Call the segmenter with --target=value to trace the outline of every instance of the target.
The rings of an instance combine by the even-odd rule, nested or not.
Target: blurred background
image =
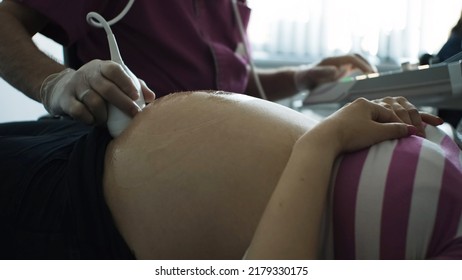
[[[390,63],[390,68],[404,62],[417,62],[420,55],[424,53],[436,53],[448,39],[450,30],[457,22],[462,12],[462,0],[351,0],[286,0],[282,1],[262,0],[248,0],[249,4],[253,11],[249,28],[249,36],[253,44],[255,58],[263,63],[274,63],[291,61],[295,63],[305,62],[310,63],[317,61],[322,57],[340,55],[351,52],[359,53],[367,57],[380,66],[385,67]]]

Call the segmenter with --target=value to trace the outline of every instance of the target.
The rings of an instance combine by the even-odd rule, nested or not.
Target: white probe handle
[[[128,126],[132,119],[132,118],[110,103],[108,106],[108,115],[107,126],[111,136],[116,137],[121,134],[124,129]],[[130,76],[139,94],[139,98],[135,102],[141,109],[145,107],[145,102],[141,88],[141,85],[138,78],[132,73],[128,67],[124,64],[119,51],[114,35],[111,32],[108,36],[108,40],[111,56],[111,60],[121,65],[126,73]]]
[[[133,118],[123,112],[112,104],[108,104],[108,115],[107,126],[111,136],[116,137],[121,134],[124,129],[128,126],[132,119]],[[123,64],[121,65],[129,76],[131,77],[139,94],[139,99],[135,101],[136,103],[141,109],[145,107],[145,103],[143,95],[141,89],[141,85],[137,77]]]

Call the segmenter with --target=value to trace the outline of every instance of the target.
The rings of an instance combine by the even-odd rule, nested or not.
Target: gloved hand
[[[109,102],[130,116],[136,115],[140,110],[139,106],[134,102],[140,97],[131,79],[119,64],[109,61],[93,60],[77,70],[70,69],[66,69],[59,73],[53,74],[47,77],[42,84],[40,91],[40,98],[46,110],[52,115],[61,115],[66,114],[87,124],[104,124],[107,120],[107,113],[106,102]],[[152,102],[155,98],[154,92],[150,90],[142,80],[140,80],[142,91],[144,98],[147,103]]]
[[[301,68],[299,71],[295,72],[294,78],[296,87],[300,91],[308,89],[312,89],[324,83],[335,81],[353,71],[359,71],[366,74],[370,73],[377,72],[377,69],[361,56],[356,54],[349,55],[339,56],[326,58],[312,68]]]
[[[336,81],[337,80],[346,74],[348,70],[347,67],[343,67],[337,68],[336,66],[324,65],[317,65],[312,67],[303,69],[302,68],[294,73],[294,79],[295,85],[298,91],[311,90],[324,83]]]

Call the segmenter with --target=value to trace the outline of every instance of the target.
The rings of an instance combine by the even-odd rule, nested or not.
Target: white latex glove
[[[52,115],[62,115],[66,114],[87,124],[104,124],[107,120],[107,111],[106,102],[112,104],[128,115],[133,116],[137,114],[140,110],[139,106],[135,103],[139,96],[138,92],[131,79],[119,64],[109,61],[93,60],[77,70],[70,69],[66,69],[59,73],[53,74],[46,78],[42,84],[40,91],[40,98],[46,110]],[[152,102],[155,98],[154,92],[150,90],[142,80],[140,80],[142,90],[144,98],[147,103]]]
[[[306,68],[307,67],[299,68],[301,69],[294,74],[295,85],[299,91],[308,89],[310,90],[324,83],[335,81],[355,71],[359,71],[363,73],[370,73],[377,72],[377,69],[365,59],[361,56],[357,54],[350,54],[348,55],[338,56],[325,58],[319,63],[312,67]]]

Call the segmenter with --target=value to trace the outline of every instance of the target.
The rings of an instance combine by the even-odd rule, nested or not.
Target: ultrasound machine
[[[407,67],[403,65],[402,69],[394,71],[357,75],[350,75],[342,78],[338,81],[324,84],[315,89],[307,94],[303,101],[303,105],[310,105],[328,103],[348,103],[360,97],[364,97],[368,99],[373,99],[382,98],[388,96],[403,96],[416,106],[429,106],[441,109],[462,110],[462,51],[443,62],[429,65],[422,65],[414,67]],[[462,120],[455,129],[454,136],[462,148]]]
[[[458,109],[462,109],[462,52],[444,62],[432,65],[422,65],[410,70],[403,66],[401,70],[363,75],[348,76],[343,78],[336,82],[327,83],[310,92],[304,100],[304,104],[308,105],[324,103],[346,103],[360,97],[364,97],[368,99],[374,99],[389,96],[404,96],[415,105],[422,106],[430,106],[439,108]]]

